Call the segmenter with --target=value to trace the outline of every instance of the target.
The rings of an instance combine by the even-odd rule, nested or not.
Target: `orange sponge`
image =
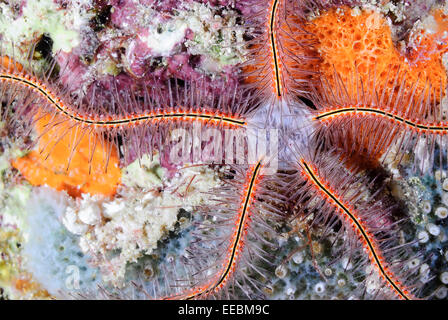
[[[107,196],[111,196],[115,194],[117,187],[121,180],[121,172],[118,165],[119,161],[118,155],[116,149],[105,140],[105,144],[97,143],[92,155],[91,147],[93,138],[86,134],[80,139],[72,155],[72,148],[74,139],[81,136],[80,130],[75,128],[64,128],[68,133],[59,141],[54,145],[53,137],[60,136],[56,131],[62,128],[54,128],[47,130],[46,126],[51,120],[51,116],[45,116],[36,122],[36,131],[41,137],[39,141],[40,148],[48,147],[52,149],[47,159],[47,152],[33,151],[21,158],[14,160],[12,164],[31,184],[36,186],[45,184],[58,190],[64,190],[73,197],[79,197],[82,193],[99,194]],[[68,171],[67,169],[67,161],[72,156]],[[109,151],[110,153],[108,161],[106,156]],[[106,162],[108,162],[107,167],[106,171]]]
[[[351,74],[356,68],[365,86],[371,82],[375,74],[377,88],[385,87],[390,94],[397,92],[402,80],[406,77],[408,85],[405,90],[410,90],[412,84],[417,83],[418,79],[417,94],[423,91],[427,79],[435,91],[437,98],[440,94],[440,88],[445,86],[447,82],[446,71],[441,60],[441,52],[447,50],[446,46],[437,46],[438,50],[432,50],[424,60],[414,63],[398,51],[393,42],[390,28],[382,15],[374,11],[368,10],[360,12],[346,7],[330,10],[317,17],[310,26],[308,30],[316,35],[318,41],[317,50],[322,59],[319,68],[323,75],[331,81],[336,70],[346,82],[350,81]],[[445,18],[440,13],[438,17],[441,30],[445,31],[448,24]],[[394,86],[394,78],[400,70],[399,78]],[[425,43],[432,43],[432,37],[426,39]]]

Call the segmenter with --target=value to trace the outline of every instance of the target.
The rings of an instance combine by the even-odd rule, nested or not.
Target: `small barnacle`
[[[421,205],[423,213],[425,214],[429,214],[431,212],[432,206],[431,207],[431,202],[427,200],[424,200]]]
[[[282,279],[283,278],[287,275],[288,271],[288,270],[284,264],[280,264],[275,270],[275,274],[277,277]]]
[[[448,271],[445,271],[441,273],[439,277],[441,282],[444,284],[448,284]]]
[[[145,277],[147,280],[152,278],[154,275],[154,270],[152,266],[153,265],[147,264],[144,268],[143,272]]]
[[[302,252],[298,252],[296,253],[292,256],[293,263],[294,262],[296,264],[300,264],[304,261],[304,257]]]
[[[346,280],[341,278],[342,279],[338,279],[337,281],[337,285],[340,287],[344,287],[346,284]]]
[[[426,228],[430,234],[434,236],[438,236],[440,233],[440,228],[436,225],[432,223],[428,223],[426,226]]]
[[[319,295],[324,293],[326,289],[326,286],[324,282],[320,282],[318,283],[314,286],[314,290],[318,295],[319,293]]]
[[[262,289],[265,294],[268,295],[272,295],[274,291],[274,288],[272,286],[268,285],[266,286]]]
[[[442,182],[442,187],[444,191],[448,191],[448,179],[444,179],[443,184]]]
[[[443,286],[440,286],[435,292],[435,296],[439,299],[445,299],[447,297],[448,291],[447,287]]]
[[[286,295],[291,296],[293,296],[296,290],[295,289],[291,287],[287,287],[285,291]]]
[[[175,260],[175,256],[171,255],[173,254],[168,254],[170,255],[167,255],[166,260],[168,263],[173,263]]]
[[[414,258],[409,261],[407,265],[409,269],[413,269],[417,268],[420,264],[420,259],[416,258]]]
[[[436,216],[440,218],[441,219],[445,219],[448,215],[448,209],[445,207],[438,207],[435,211]]]
[[[417,235],[417,238],[420,243],[425,243],[429,241],[429,236],[427,232],[425,231],[419,231]]]

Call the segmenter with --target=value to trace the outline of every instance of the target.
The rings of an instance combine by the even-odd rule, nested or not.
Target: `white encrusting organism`
[[[60,50],[65,52],[69,52],[75,47],[79,45],[81,40],[80,35],[82,29],[88,26],[89,20],[95,15],[87,10],[91,0],[80,0],[70,1],[65,10],[61,10],[59,5],[52,0],[28,0],[23,7],[20,15],[15,12],[10,4],[4,3],[0,4],[0,32],[3,36],[3,39],[17,44],[22,43],[32,42],[33,38],[37,38],[46,33],[50,36],[53,41],[53,49],[56,53]]]
[[[157,248],[157,242],[167,235],[169,231],[173,231],[178,219],[179,210],[183,209],[194,213],[194,208],[207,200],[207,192],[219,185],[218,173],[205,166],[181,167],[173,177],[168,177],[167,170],[160,166],[158,154],[151,158],[145,154],[140,160],[135,162],[123,169],[122,186],[113,200],[96,196],[85,194],[78,200],[74,206],[67,208],[63,221],[69,231],[80,236],[79,245],[83,252],[92,256],[94,265],[101,269],[104,281],[118,287],[124,284],[127,265],[138,261],[142,256],[151,254],[153,250]]]
[[[101,209],[99,205],[91,204],[90,205],[83,207],[82,206],[80,211],[79,209],[78,215],[79,219],[85,224],[90,225],[94,225],[98,224],[101,220]]]
[[[82,223],[78,218],[76,213],[73,208],[69,207],[66,210],[64,217],[63,216],[62,221],[64,225],[67,229],[68,231],[76,235],[80,235],[88,231],[88,226]]]

